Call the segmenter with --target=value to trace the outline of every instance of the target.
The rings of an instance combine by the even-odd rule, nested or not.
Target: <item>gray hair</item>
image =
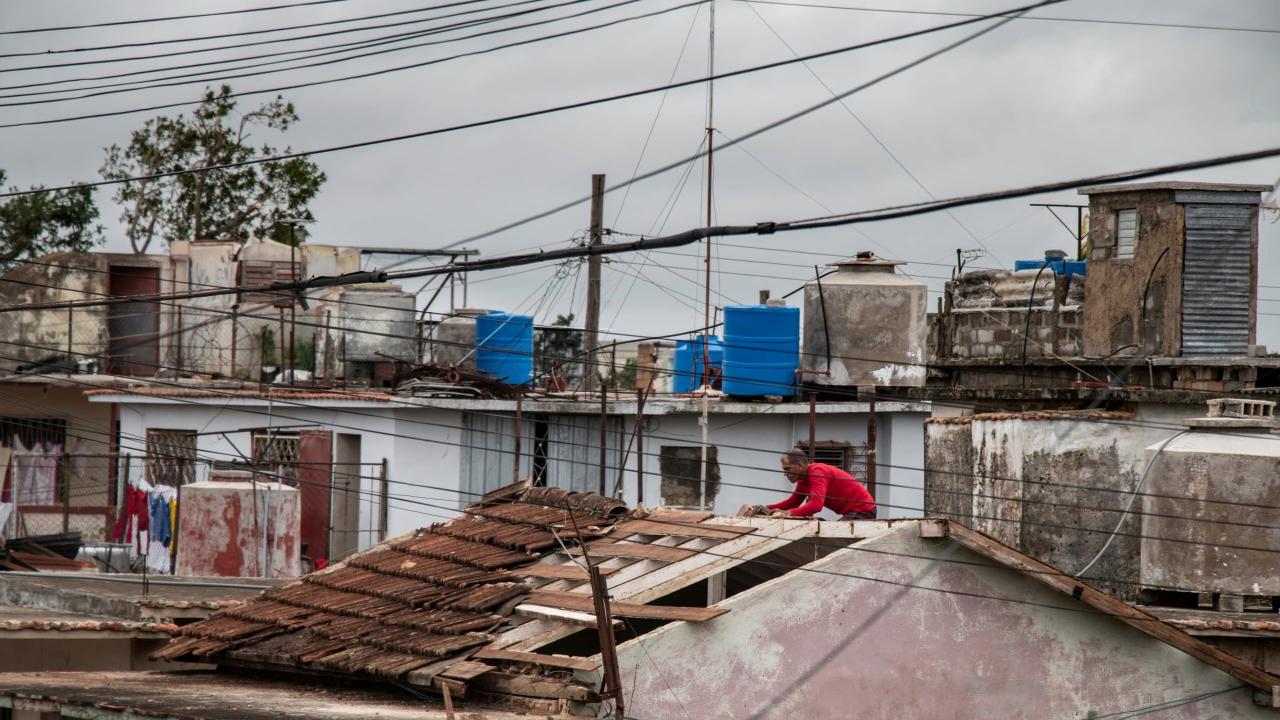
[[[810,464],[810,458],[807,452],[803,448],[796,446],[786,452],[782,457],[783,462],[789,466],[796,466],[803,467]]]

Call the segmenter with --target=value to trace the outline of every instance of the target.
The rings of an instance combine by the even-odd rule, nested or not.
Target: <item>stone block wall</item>
[[[935,336],[942,338],[941,344],[935,341],[934,347],[943,350],[936,357],[963,359],[989,359],[1017,361],[1023,357],[1025,335],[1025,351],[1028,358],[1053,357],[1079,357],[1082,351],[1082,312],[1078,306],[1056,308],[1016,308],[958,309],[937,317],[934,322]],[[1031,315],[1028,327],[1028,311]]]

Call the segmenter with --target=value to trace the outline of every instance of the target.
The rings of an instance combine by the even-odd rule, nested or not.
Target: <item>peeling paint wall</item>
[[[990,566],[989,561],[947,541],[922,540],[912,524],[805,566],[822,572],[796,571],[721,602],[731,612],[704,623],[676,622],[618,646],[622,679],[628,698],[627,715],[642,718],[770,718],[843,719],[852,717],[913,719],[962,718],[1072,719],[1107,714],[1237,687],[1240,681],[1192,657],[1011,570]],[[1227,720],[1274,717],[1272,711],[1254,706],[1249,689],[1238,689],[1160,712],[1164,720]],[[924,586],[950,592],[908,588],[902,584]]]
[[[1118,524],[1145,464],[1145,448],[1178,432],[1160,425],[1198,413],[1194,408],[1151,409],[1130,420],[1107,416],[1049,419],[1044,416],[1021,418],[1014,414],[979,415],[961,422],[929,422],[926,461],[926,513],[950,517],[1065,571],[1078,572],[1099,552]],[[1126,516],[1109,548],[1087,575],[1092,581],[1120,597],[1135,598],[1138,590],[1140,513]]]

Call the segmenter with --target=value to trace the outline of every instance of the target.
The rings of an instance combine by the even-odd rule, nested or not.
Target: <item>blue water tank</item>
[[[718,377],[722,368],[724,350],[719,337],[698,335],[692,340],[682,340],[677,342],[674,362],[673,393],[688,393],[702,386],[703,367],[705,358],[708,351],[710,356],[710,374],[714,377]]]
[[[476,368],[503,382],[514,385],[528,383],[533,377],[533,320],[531,316],[495,312],[476,316]]]
[[[798,307],[754,305],[724,307],[724,339],[723,391],[729,396],[756,397],[771,395],[788,397],[796,394],[796,371],[799,365],[800,337],[800,312]]]
[[[1015,271],[1030,270],[1037,270],[1048,265],[1055,274],[1070,277],[1074,275],[1086,276],[1086,261],[1080,260],[1067,260],[1056,258],[1045,258],[1037,260],[1021,260],[1015,261]]]

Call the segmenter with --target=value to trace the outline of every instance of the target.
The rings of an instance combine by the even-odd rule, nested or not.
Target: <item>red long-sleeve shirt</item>
[[[790,510],[789,515],[796,517],[809,517],[819,512],[825,507],[840,515],[852,512],[874,512],[876,508],[875,501],[865,487],[850,474],[833,466],[822,463],[810,463],[805,476],[796,482],[793,494],[783,501],[766,506],[770,509]]]

